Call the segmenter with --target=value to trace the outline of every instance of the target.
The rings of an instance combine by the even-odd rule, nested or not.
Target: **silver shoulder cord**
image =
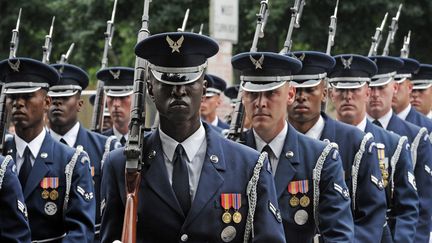
[[[255,166],[253,172],[253,174],[247,186],[246,192],[248,200],[248,213],[246,223],[244,237],[244,241],[242,242],[246,243],[249,242],[249,238],[254,238],[254,216],[256,207],[257,197],[257,188],[259,177],[259,175],[263,166],[264,162],[267,157],[267,152],[262,152],[264,153],[261,153]]]

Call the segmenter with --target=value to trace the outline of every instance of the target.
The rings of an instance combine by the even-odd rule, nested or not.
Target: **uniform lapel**
[[[279,157],[279,161],[274,179],[275,181],[275,185],[277,196],[280,197],[287,188],[288,183],[292,180],[296,173],[296,167],[299,163],[298,135],[295,129],[288,123],[288,129],[283,149]]]
[[[204,125],[206,132],[207,146],[206,157],[204,161],[196,194],[189,213],[186,219],[185,224],[186,225],[190,224],[200,213],[207,204],[215,197],[222,186],[224,182],[224,177],[219,173],[225,171],[225,160],[221,146],[220,141],[222,138],[211,129],[208,126]]]
[[[38,155],[37,155],[32,169],[23,191],[24,193],[24,197],[26,200],[31,193],[32,193],[35,188],[39,186],[40,182],[45,176],[49,172],[49,168],[47,164],[50,164],[54,162],[53,155],[53,143],[54,141],[48,133],[46,133],[44,140],[41,147]],[[41,157],[42,153],[44,156]]]
[[[323,118],[325,123],[324,128],[321,135],[320,140],[323,141],[324,139],[328,139],[330,141],[336,141],[336,136],[335,121],[328,117],[325,113],[321,113],[321,115]]]
[[[79,132],[78,130],[78,132],[76,141],[74,145],[74,149],[75,148],[79,145],[83,146],[83,147],[88,144],[88,137],[86,133],[86,132],[80,124]]]
[[[144,178],[148,184],[156,194],[162,198],[165,202],[179,214],[185,216],[176,198],[168,179],[167,169],[166,169],[164,156],[158,130],[156,130],[149,138],[147,143],[149,148],[145,153],[149,163],[147,171],[145,173]]]

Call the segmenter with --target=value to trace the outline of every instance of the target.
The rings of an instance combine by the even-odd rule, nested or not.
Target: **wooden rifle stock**
[[[123,224],[122,237],[121,241],[124,243],[136,243],[136,225],[137,219],[138,195],[141,178],[141,173],[138,171],[126,171],[126,188],[127,192],[126,201],[125,212]]]

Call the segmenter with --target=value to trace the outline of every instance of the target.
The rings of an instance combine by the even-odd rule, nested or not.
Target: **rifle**
[[[43,55],[42,62],[46,64],[49,64],[49,60],[51,52],[52,46],[52,35],[54,26],[55,16],[53,16],[51,26],[49,32],[49,34],[45,36],[45,42],[44,46],[42,46],[43,51]]]
[[[336,35],[337,23],[337,14],[338,10],[339,0],[337,0],[336,6],[334,12],[334,13],[330,18],[329,33],[326,52],[327,55],[331,55],[331,50],[334,45],[335,35]]]
[[[404,58],[408,58],[409,56],[410,46],[411,30],[409,31],[407,36],[404,36],[404,41],[403,46],[401,50],[401,54],[400,57]]]
[[[300,26],[300,19],[302,15],[304,5],[306,4],[304,0],[295,0],[294,6],[290,8],[291,12],[291,18],[286,38],[283,49],[280,52],[280,54],[285,54],[291,51],[292,45],[292,37],[293,29],[295,28],[299,28]]]
[[[178,32],[184,32],[186,28],[186,25],[188,20],[190,9],[188,8],[185,13],[185,15],[183,20],[182,27],[177,29]]]
[[[235,108],[233,112],[232,118],[229,130],[226,136],[229,139],[240,143],[244,142],[241,135],[243,131],[244,109],[241,98],[242,98],[242,85],[240,85],[238,94],[237,98],[235,102]],[[261,5],[259,13],[257,15],[257,22],[254,37],[250,51],[251,52],[257,52],[257,46],[259,38],[263,37],[264,33],[265,21],[267,20],[268,12],[268,0],[264,0],[260,2]]]
[[[69,57],[74,48],[75,43],[72,43],[69,48],[66,54],[62,54],[61,57],[60,62],[59,60],[59,64],[67,64],[69,59]]]
[[[91,123],[90,130],[95,132],[100,133],[102,132],[103,122],[103,113],[105,105],[104,92],[103,88],[105,83],[99,80],[97,82],[97,86],[94,106],[93,111],[93,115]],[[114,32],[114,21],[116,10],[117,0],[115,0],[114,3],[111,19],[107,21],[107,28],[105,34],[104,32],[105,38],[105,42],[104,49],[101,62],[101,69],[107,68],[108,64],[108,52],[112,45],[112,40]]]
[[[386,20],[387,20],[388,12],[385,15],[380,27],[377,27],[374,35],[372,38],[372,43],[369,51],[368,56],[373,56],[377,55],[377,50],[382,37],[382,33]]]
[[[382,56],[388,56],[389,52],[389,47],[394,41],[395,35],[398,29],[398,22],[403,4],[400,4],[397,12],[396,16],[392,18],[392,21],[390,27],[389,25],[389,30],[385,46],[383,50]]]
[[[337,23],[337,14],[338,10],[339,0],[337,0],[337,2],[335,8],[334,13],[330,18],[329,33],[326,52],[327,55],[331,55],[331,50],[334,45],[335,35],[336,35]],[[321,103],[321,111],[325,112],[327,110],[328,96],[327,96],[325,101]]]
[[[7,153],[4,149],[5,136],[7,132],[7,128],[6,125],[8,116],[7,112],[6,101],[6,96],[4,92],[5,87],[1,84],[0,105],[0,154],[5,155]],[[16,28],[12,30],[12,37],[10,43],[10,48],[9,59],[14,58],[16,57],[16,53],[19,45],[19,31],[20,21],[22,9],[20,8],[17,21]]]
[[[135,65],[133,94],[133,103],[131,113],[131,121],[129,127],[129,134],[124,153],[126,157],[125,176],[126,198],[126,202],[122,234],[122,243],[136,243],[136,233],[137,211],[139,195],[138,195],[141,178],[141,170],[144,163],[144,157],[142,153],[144,146],[144,141],[145,119],[146,113],[145,108],[146,82],[148,79],[148,63],[146,60],[136,56]],[[150,34],[148,29],[149,13],[149,8],[150,0],[144,0],[144,4],[142,20],[142,26],[138,33],[137,44],[147,38]]]

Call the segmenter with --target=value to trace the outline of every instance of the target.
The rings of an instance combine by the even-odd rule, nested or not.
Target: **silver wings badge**
[[[116,72],[115,72],[111,70],[109,70],[110,74],[112,75],[114,79],[119,79],[120,77],[120,70],[119,70]]]
[[[350,69],[351,67],[352,62],[353,60],[353,56],[352,56],[348,59],[344,59],[342,56],[341,59],[342,63],[344,67],[344,69]]]
[[[258,60],[254,59],[250,54],[250,59],[253,64],[255,65],[255,69],[262,69],[262,65],[264,60],[264,55],[261,55],[261,56]]]
[[[20,61],[18,58],[16,62],[17,63],[13,63],[9,60],[8,59],[8,63],[11,69],[15,72],[19,72],[20,62]]]
[[[172,53],[176,52],[180,53],[180,52],[179,48],[180,49],[184,40],[184,36],[182,35],[177,41],[173,41],[168,35],[166,38],[167,43],[168,41],[169,46],[172,50]]]

